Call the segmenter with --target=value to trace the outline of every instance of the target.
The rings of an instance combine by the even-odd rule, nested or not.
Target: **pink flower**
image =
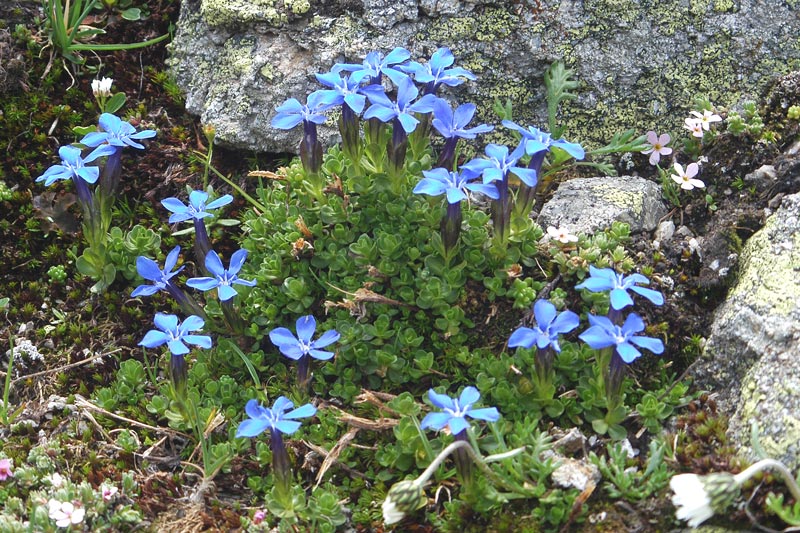
[[[252,520],[253,524],[257,525],[263,522],[266,517],[266,512],[262,510],[259,510],[254,513]]]
[[[687,167],[685,173],[682,166],[677,161],[674,165],[675,174],[671,175],[671,178],[680,185],[681,189],[690,190],[697,188],[704,188],[705,186],[704,182],[699,179],[693,178],[699,173],[699,166],[695,163],[690,163]]]
[[[5,457],[4,459],[0,459],[0,481],[4,481],[10,477],[13,477],[12,466],[11,461]]]
[[[642,154],[651,154],[649,159],[650,165],[658,165],[661,155],[665,156],[672,154],[673,149],[666,146],[671,141],[671,137],[667,133],[658,136],[655,131],[649,131],[647,134],[647,138],[648,142],[651,146],[651,148],[643,151]]]
[[[116,486],[103,484],[101,486],[101,491],[102,499],[107,502],[111,500],[117,493],[118,489]]]
[[[694,137],[703,138],[703,123],[696,118],[692,117],[687,117],[684,124],[684,128],[690,131]]]

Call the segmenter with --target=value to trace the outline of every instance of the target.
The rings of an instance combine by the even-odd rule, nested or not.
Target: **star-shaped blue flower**
[[[96,166],[86,166],[86,164],[91,162],[102,156],[108,156],[112,154],[117,150],[113,147],[108,145],[99,146],[84,158],[81,157],[81,149],[69,145],[59,147],[59,156],[61,159],[61,164],[54,165],[50,167],[40,176],[36,178],[36,182],[45,181],[45,186],[49,186],[56,181],[60,180],[75,179],[79,178],[90,184],[97,182],[99,175],[99,168]]]
[[[650,283],[648,278],[641,274],[635,273],[627,276],[616,273],[612,268],[597,268],[590,265],[590,277],[574,288],[579,289],[586,289],[592,292],[610,291],[610,301],[612,309],[619,310],[634,303],[627,291],[630,290],[644,297],[656,305],[662,305],[664,301],[663,293],[636,285],[638,284],[646,285]]]
[[[308,122],[319,125],[324,123],[327,117],[324,115],[324,111],[332,106],[324,90],[315,91],[308,95],[306,105],[302,104],[295,98],[290,98],[276,108],[277,113],[271,122],[271,126],[278,129],[288,130],[293,128],[302,122]]]
[[[473,409],[472,405],[480,399],[480,394],[475,387],[467,386],[462,392],[458,399],[453,399],[446,395],[437,393],[431,389],[428,393],[429,398],[433,405],[440,408],[443,412],[432,412],[427,414],[421,422],[421,429],[432,428],[436,430],[442,430],[445,426],[449,427],[451,434],[456,435],[470,427],[466,417],[492,422],[499,420],[499,413],[495,407],[487,408]]]
[[[329,73],[315,75],[319,82],[330,89],[319,91],[321,100],[326,105],[335,106],[345,104],[356,113],[360,114],[363,110],[366,104],[366,97],[360,93],[360,83],[351,76],[343,77],[337,72],[327,72]]]
[[[377,118],[384,123],[394,119],[398,120],[406,134],[413,132],[419,121],[412,113],[430,113],[433,109],[433,104],[436,99],[433,95],[426,95],[415,102],[419,92],[411,79],[405,76],[399,81],[397,92],[397,101],[392,101],[385,93],[381,86],[375,85],[363,88],[362,91],[370,101],[372,105],[363,114],[364,119]]]
[[[174,223],[194,219],[199,220],[206,217],[210,217],[215,216],[210,211],[231,203],[233,199],[232,195],[226,194],[207,204],[209,194],[203,191],[192,190],[189,196],[189,205],[185,204],[177,198],[173,197],[167,198],[161,201],[161,204],[168,210],[173,213],[169,219],[169,223]]]
[[[433,117],[432,126],[446,139],[455,137],[466,139],[475,139],[477,134],[486,133],[494,130],[493,126],[484,124],[471,128],[465,128],[472,119],[475,113],[477,108],[475,104],[469,103],[463,104],[457,107],[454,111],[444,99],[438,98],[433,103]]]
[[[241,249],[232,254],[229,269],[225,269],[219,256],[216,252],[212,250],[206,255],[205,262],[205,266],[207,270],[213,277],[203,277],[191,278],[187,280],[186,284],[191,287],[202,291],[206,291],[218,288],[218,296],[221,301],[227,301],[234,297],[239,293],[231,286],[237,284],[251,287],[257,285],[255,280],[250,281],[239,278],[238,275],[248,254],[247,250]]]
[[[443,168],[436,168],[429,171],[423,171],[424,178],[415,186],[413,193],[434,196],[446,194],[448,203],[454,204],[467,199],[467,191],[479,192],[493,199],[497,199],[499,195],[496,187],[490,184],[476,183],[470,183],[478,174],[462,167],[461,172],[450,172]]]
[[[483,183],[488,184],[494,181],[504,181],[509,173],[513,173],[529,186],[534,187],[538,180],[536,170],[517,166],[517,162],[524,154],[524,145],[519,145],[510,155],[508,146],[490,144],[485,147],[486,158],[473,159],[461,167],[483,176]]]
[[[333,352],[321,350],[323,348],[339,340],[340,334],[335,330],[327,331],[315,341],[310,340],[316,331],[316,320],[311,314],[299,318],[296,323],[297,338],[288,328],[281,327],[273,329],[269,334],[270,339],[284,355],[294,360],[298,360],[307,355],[319,360],[327,360],[333,357]]]
[[[151,259],[142,256],[138,256],[136,261],[137,271],[141,277],[149,281],[153,281],[152,285],[144,284],[137,287],[131,294],[132,297],[143,296],[150,296],[161,290],[167,290],[167,286],[171,283],[170,279],[179,273],[185,267],[183,266],[174,271],[172,270],[176,265],[181,248],[177,245],[166,257],[164,269],[160,269],[157,263]]]
[[[451,67],[455,60],[451,50],[445,47],[441,47],[434,52],[429,61],[425,63],[411,62],[402,68],[407,72],[412,73],[417,82],[426,84],[425,92],[428,94],[434,94],[442,84],[452,87],[464,83],[464,79],[473,80],[477,79],[472,73],[465,69],[458,67]]]
[[[381,74],[392,75],[403,73],[391,67],[407,60],[410,56],[410,52],[402,47],[396,47],[390,53],[385,56],[380,51],[372,51],[367,54],[362,64],[335,64],[332,70],[335,72],[346,71],[351,72],[351,79],[359,83],[368,78],[375,83],[379,83]]]
[[[580,144],[569,142],[563,139],[553,140],[549,133],[544,132],[534,127],[524,128],[509,120],[503,120],[502,123],[507,128],[517,131],[522,135],[526,153],[532,155],[537,153],[550,151],[551,147],[555,146],[565,151],[574,158],[579,160],[585,158],[585,151]]]
[[[551,346],[556,353],[561,351],[558,341],[558,335],[569,333],[579,325],[580,320],[577,314],[568,310],[558,313],[555,306],[549,301],[539,299],[534,305],[534,314],[537,324],[536,328],[521,327],[514,331],[509,339],[509,348],[521,347],[530,348],[535,344],[540,349]]]
[[[135,141],[154,137],[157,131],[151,130],[144,130],[137,132],[135,127],[115,115],[108,113],[102,113],[99,120],[100,131],[88,133],[80,142],[85,145],[91,147],[98,146],[103,143],[107,143],[112,146],[122,148],[126,146],[144,150],[144,146]]]
[[[626,363],[630,363],[642,355],[636,346],[646,349],[655,354],[661,354],[664,350],[663,342],[659,339],[635,335],[645,329],[645,325],[641,317],[634,313],[630,313],[622,326],[618,326],[606,317],[588,314],[590,326],[587,330],[580,334],[579,338],[593,349],[601,349],[614,346],[621,359]]]
[[[293,402],[281,395],[276,400],[272,408],[266,408],[262,406],[253,398],[246,403],[245,412],[251,418],[241,422],[237,428],[236,437],[254,437],[269,429],[274,432],[276,431],[282,434],[291,434],[297,431],[302,424],[295,419],[311,417],[316,414],[316,408],[309,403],[293,410]]]
[[[186,344],[193,344],[208,349],[212,344],[211,337],[203,335],[194,335],[189,333],[202,329],[204,325],[204,320],[198,316],[194,315],[189,316],[180,324],[177,315],[157,313],[154,319],[154,324],[159,329],[148,331],[139,345],[148,348],[154,348],[166,344],[173,355],[179,356],[187,354],[190,350]]]

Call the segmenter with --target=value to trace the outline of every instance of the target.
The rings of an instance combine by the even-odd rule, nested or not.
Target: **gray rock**
[[[562,183],[549,201],[544,204],[538,218],[538,223],[543,227],[553,226],[568,229],[572,234],[591,233],[599,229],[609,228],[614,221],[624,222],[629,224],[633,233],[653,230],[667,211],[661,199],[661,188],[655,183],[639,177],[624,176],[620,177],[600,177],[571,179]]]
[[[665,220],[658,224],[658,226],[655,232],[654,238],[660,242],[665,242],[672,238],[675,233],[675,224],[670,220]]]
[[[439,46],[451,47],[459,65],[472,70],[480,79],[454,91],[459,102],[476,101],[481,121],[498,122],[490,109],[495,98],[513,100],[515,117],[521,124],[547,125],[543,73],[553,60],[564,59],[582,83],[577,99],[561,105],[568,137],[598,147],[623,128],[679,130],[695,94],[708,97],[715,105],[729,107],[758,93],[774,75],[800,67],[800,21],[790,4],[780,0],[650,1],[640,0],[525,0],[508,5],[480,0],[187,0],[183,3],[169,62],[178,85],[186,92],[186,108],[217,129],[217,141],[233,147],[261,151],[296,151],[300,133],[276,131],[268,125],[275,107],[291,96],[300,99],[319,87],[312,74],[328,71],[336,61],[360,62],[369,50],[388,51],[397,46],[408,47],[414,59],[426,58]],[[507,133],[500,130],[487,139],[493,142],[508,141]],[[321,137],[329,143],[335,134],[332,127]]]
[[[800,367],[798,360],[800,347],[800,193],[784,197],[781,207],[768,219],[765,226],[748,240],[740,257],[739,276],[727,299],[717,311],[703,355],[691,368],[699,386],[718,394],[717,403],[724,412],[731,413],[729,433],[744,452],[753,455],[750,445],[751,421],[758,424],[760,431],[760,444],[768,455],[783,461],[792,468],[800,467]]]

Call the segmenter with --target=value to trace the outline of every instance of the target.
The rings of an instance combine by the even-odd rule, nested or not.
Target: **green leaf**
[[[126,95],[121,92],[117,92],[105,103],[105,107],[104,111],[108,113],[114,113],[120,109],[124,105],[126,101]]]
[[[129,8],[125,10],[121,13],[121,17],[126,20],[133,21],[141,20],[142,16],[141,9],[133,7],[135,8]]]

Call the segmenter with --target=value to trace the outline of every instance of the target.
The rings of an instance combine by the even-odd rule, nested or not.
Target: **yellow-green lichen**
[[[736,418],[745,421],[763,419],[763,412],[773,412],[783,406],[771,405],[777,400],[768,401],[767,394],[755,392],[759,388],[752,375],[757,369],[757,367],[747,375],[741,388],[742,394],[742,406]],[[790,416],[784,416],[780,421],[780,433],[778,438],[770,434],[759,433],[759,444],[767,455],[773,457],[781,457],[786,454],[788,448],[800,441],[800,420]],[[750,432],[748,426],[742,429],[741,441],[749,441]],[[769,405],[764,405],[765,401]]]
[[[782,243],[773,242],[775,218],[771,217],[763,228],[749,239],[742,254],[742,262],[743,268],[737,284],[731,292],[732,296],[746,296],[758,309],[768,309],[770,314],[785,316],[800,306],[800,282],[796,274],[800,267],[800,232],[796,232],[787,246],[781,246]]]
[[[715,0],[714,5],[714,10],[718,12],[726,12],[730,11],[731,12],[735,11],[736,6],[733,0]]]
[[[643,210],[643,199],[642,195],[629,191],[625,191],[608,185],[595,186],[594,190],[604,201],[621,208],[631,209],[637,217],[641,215]]]
[[[285,23],[288,19],[285,11],[289,6],[289,0],[285,0],[286,6],[279,6],[275,0],[201,0],[200,12],[206,23],[210,26],[228,26],[258,22],[265,22],[274,26]],[[309,0],[295,0],[299,4],[307,4]]]
[[[309,0],[284,0],[284,6],[292,13],[299,15],[304,14],[309,11],[311,6]]]
[[[426,35],[419,35],[417,37],[435,42],[456,43],[464,39],[490,42],[507,37],[519,26],[520,22],[518,18],[506,9],[496,8],[487,8],[481,13],[473,16],[457,17],[443,17],[432,24],[426,31]]]

